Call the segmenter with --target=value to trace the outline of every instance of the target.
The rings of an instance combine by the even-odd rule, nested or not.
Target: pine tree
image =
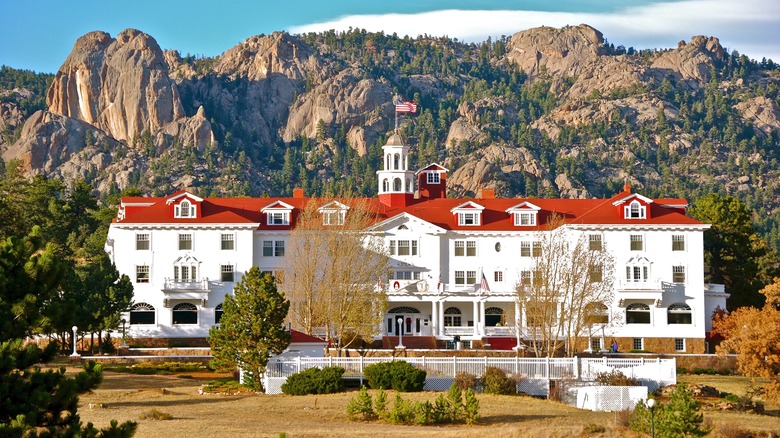
[[[232,295],[226,295],[223,305],[223,315],[218,326],[213,327],[209,334],[209,341],[214,359],[213,363],[217,369],[225,371],[233,370],[237,367],[243,371],[245,385],[257,391],[263,391],[261,377],[271,356],[281,353],[290,343],[291,334],[283,326],[290,304],[283,293],[277,290],[274,277],[269,274],[261,274],[259,267],[253,266],[235,287]]]

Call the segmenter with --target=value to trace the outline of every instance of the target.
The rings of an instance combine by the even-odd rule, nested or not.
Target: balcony
[[[168,300],[174,299],[179,300],[201,300],[201,305],[205,305],[210,292],[208,279],[193,281],[182,281],[175,279],[165,278],[164,285],[162,291],[164,295],[165,302],[167,307]]]
[[[388,293],[393,294],[406,294],[420,292],[429,292],[436,293],[436,284],[431,282],[433,280],[389,280],[388,289]]]

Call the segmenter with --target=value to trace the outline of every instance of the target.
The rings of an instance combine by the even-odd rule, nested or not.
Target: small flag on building
[[[484,271],[482,273],[482,277],[480,285],[480,290],[489,292],[490,291],[488,283],[485,276]]]
[[[395,103],[395,109],[396,113],[416,113],[417,109],[417,103],[410,101],[405,101],[397,100]]]
[[[438,279],[437,288],[437,292],[441,287],[441,275],[439,275]]]
[[[377,286],[380,290],[384,289],[384,286],[381,275],[379,278],[378,276]]]

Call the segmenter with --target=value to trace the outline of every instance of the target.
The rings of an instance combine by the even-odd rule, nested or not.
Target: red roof
[[[493,198],[489,199],[471,198],[449,198],[419,199],[406,206],[390,207],[379,202],[379,198],[366,198],[366,205],[377,214],[377,222],[405,213],[412,215],[447,230],[502,231],[533,230],[543,229],[552,215],[559,215],[569,224],[595,225],[701,225],[699,221],[686,216],[683,208],[688,202],[684,199],[658,199],[648,206],[650,213],[646,219],[626,219],[612,203],[627,196],[630,192],[622,192],[608,199],[514,198]],[[205,198],[201,204],[199,218],[174,218],[165,201],[171,197],[156,198],[126,197],[122,199],[122,204],[154,203],[147,207],[134,207],[119,224],[156,224],[165,223],[188,224],[258,224],[259,230],[287,230],[292,226],[267,225],[262,209],[278,201],[291,205],[293,209],[292,223],[310,200],[325,205],[333,199],[295,198]],[[539,207],[536,227],[514,226],[513,217],[506,210],[523,202],[529,202]],[[457,216],[451,213],[451,209],[468,202],[483,206],[481,222],[478,226],[458,225]],[[344,204],[350,204],[349,200],[343,200]]]
[[[303,343],[324,344],[328,342],[324,340],[295,330],[291,330],[291,343]]]

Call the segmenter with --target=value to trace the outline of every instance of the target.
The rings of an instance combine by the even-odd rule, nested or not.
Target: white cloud
[[[424,34],[439,36],[445,35],[467,41],[481,41],[490,36],[510,35],[522,30],[542,26],[560,27],[585,23],[599,29],[609,41],[615,44],[640,48],[656,48],[675,47],[679,40],[689,40],[692,35],[716,36],[723,46],[758,59],[766,57],[780,63],[780,47],[777,42],[780,36],[780,2],[761,0],[689,0],[627,8],[616,12],[602,13],[582,13],[531,11],[488,11],[444,10],[413,14],[351,15],[331,21],[294,27],[290,29],[291,33],[317,32],[331,29],[346,30],[350,27],[412,36]]]

